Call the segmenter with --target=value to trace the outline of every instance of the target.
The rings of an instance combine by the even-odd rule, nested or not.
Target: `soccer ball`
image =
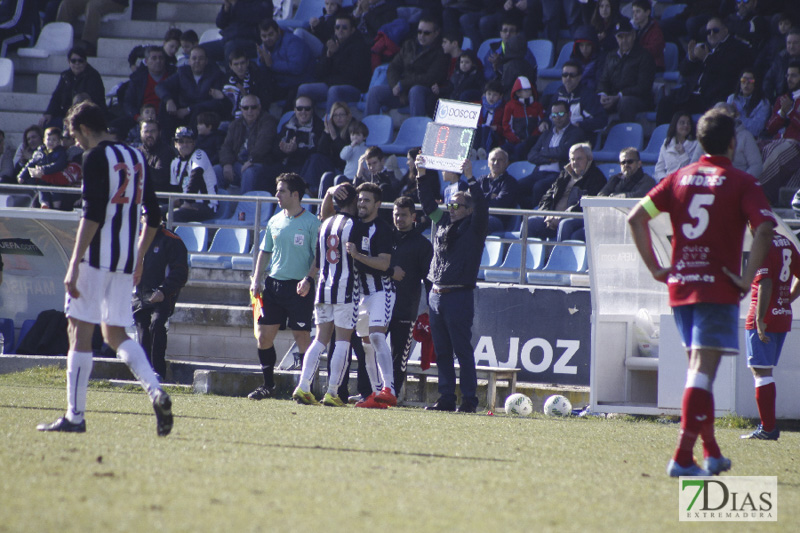
[[[571,402],[565,397],[561,395],[552,395],[546,401],[543,410],[547,416],[568,416],[571,414],[572,408]]]
[[[531,399],[523,394],[519,393],[509,395],[505,402],[505,412],[508,414],[523,417],[529,416],[533,410],[533,404]]]

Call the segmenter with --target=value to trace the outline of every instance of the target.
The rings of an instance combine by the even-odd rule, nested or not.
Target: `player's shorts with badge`
[[[395,301],[396,295],[395,291],[379,291],[371,294],[362,296],[358,309],[358,318],[356,328],[358,336],[363,337],[369,336],[369,327],[387,327],[391,319]]]
[[[354,329],[356,324],[357,312],[358,309],[357,302],[334,304],[326,303],[319,303],[315,305],[314,312],[315,324],[319,325],[324,323],[333,322],[336,327],[347,329]]]
[[[313,284],[306,296],[300,296],[297,292],[297,286],[300,280],[276,280],[267,276],[262,294],[262,315],[258,320],[259,325],[286,325],[290,330],[299,331],[310,331],[312,323],[314,304],[314,289]]]
[[[103,323],[111,326],[128,327],[134,323],[131,303],[133,290],[133,275],[120,272],[111,272],[94,268],[84,262],[79,264],[79,274],[76,286],[81,295],[77,298],[72,298],[69,293],[65,293],[65,316],[90,323],[95,324]]]
[[[734,355],[738,353],[738,320],[739,306],[734,304],[698,303],[673,307],[673,315],[684,346],[689,349],[712,349],[721,351],[725,355]]]

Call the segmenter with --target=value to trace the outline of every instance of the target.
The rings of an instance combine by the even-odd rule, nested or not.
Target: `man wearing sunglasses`
[[[239,186],[241,194],[266,186],[266,182],[262,184],[264,165],[273,162],[276,154],[274,147],[278,121],[269,113],[263,112],[259,97],[251,94],[242,98],[240,107],[242,116],[231,122],[224,141],[219,151],[220,165],[215,167],[216,174],[220,179],[222,187]]]
[[[726,24],[718,17],[712,17],[706,24],[706,42],[698,43],[692,39],[687,46],[688,58],[681,66],[681,75],[687,82],[683,89],[674,90],[659,101],[657,112],[657,124],[669,123],[675,111],[682,110],[691,113],[703,113],[717,102],[724,101],[735,85],[743,68],[752,65],[754,57],[749,45],[730,35]]]
[[[474,312],[474,292],[481,258],[488,230],[488,204],[479,184],[472,173],[472,165],[469,159],[464,160],[462,170],[470,190],[456,192],[444,211],[436,204],[434,191],[439,189],[438,174],[425,171],[425,156],[419,154],[416,161],[420,199],[424,211],[436,225],[433,241],[434,254],[428,277],[433,284],[429,295],[430,323],[435,351],[437,355],[439,400],[425,409],[443,411],[476,412],[478,404],[474,351],[471,341]],[[456,377],[453,358],[458,358],[460,366],[460,388],[462,396],[462,403],[456,409]]]
[[[104,114],[106,113],[105,92],[103,81],[98,71],[87,62],[87,55],[84,49],[80,47],[73,47],[67,54],[69,68],[61,73],[58,83],[52,95],[47,108],[39,122],[41,127],[62,127],[63,120],[73,103],[74,97],[80,93],[87,93],[92,101],[100,107]]]
[[[367,94],[366,105],[366,115],[380,114],[382,107],[397,108],[409,104],[411,116],[427,116],[433,103],[433,94],[430,89],[431,85],[444,83],[449,63],[449,59],[442,49],[440,42],[440,28],[438,23],[429,16],[424,16],[419,20],[416,38],[410,37],[404,42],[400,50],[389,65],[387,72],[388,85],[378,85],[370,88]]]
[[[583,67],[579,61],[570,58],[562,67],[561,83],[552,101],[560,101],[565,103],[569,112],[571,123],[581,129],[587,138],[596,131],[605,127],[608,123],[608,116],[600,101],[599,95],[583,80]]]

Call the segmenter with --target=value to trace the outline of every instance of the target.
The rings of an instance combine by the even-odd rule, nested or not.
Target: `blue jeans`
[[[232,184],[240,184],[240,195],[253,190],[259,190],[263,186],[260,182],[263,172],[263,165],[259,164],[254,164],[249,167],[242,173],[242,163],[237,162],[233,163],[234,180]],[[214,168],[220,187],[227,189],[231,184],[224,183],[223,174],[223,165],[216,165]]]
[[[474,307],[473,290],[469,289],[440,294],[430,291],[429,298],[430,326],[437,359],[438,375],[438,387],[441,402],[455,403],[456,399],[455,389],[456,379],[454,364],[454,355],[458,360],[460,367],[460,385],[462,396],[462,405],[477,406],[477,380],[475,366],[474,350],[471,341],[471,331],[474,315]]]
[[[565,218],[560,221],[557,233],[557,241],[574,240],[578,240],[585,241],[585,235],[584,222],[582,218]]]
[[[542,216],[528,217],[528,236],[545,240],[551,240],[557,236],[557,229],[552,229],[545,224],[545,217]]]
[[[396,108],[403,107],[403,102],[396,96],[392,93],[392,88],[386,85],[372,86],[367,93],[365,115],[381,114],[381,107]],[[429,104],[432,109],[433,101],[433,94],[429,88],[421,85],[416,85],[410,88],[408,96],[408,104],[410,108],[410,114],[413,116],[429,116],[428,110]]]

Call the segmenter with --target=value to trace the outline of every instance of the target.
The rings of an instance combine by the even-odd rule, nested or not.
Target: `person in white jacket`
[[[695,125],[690,114],[680,111],[674,114],[666,135],[665,140],[660,150],[653,177],[657,182],[673,172],[689,164],[699,146],[695,136]]]

